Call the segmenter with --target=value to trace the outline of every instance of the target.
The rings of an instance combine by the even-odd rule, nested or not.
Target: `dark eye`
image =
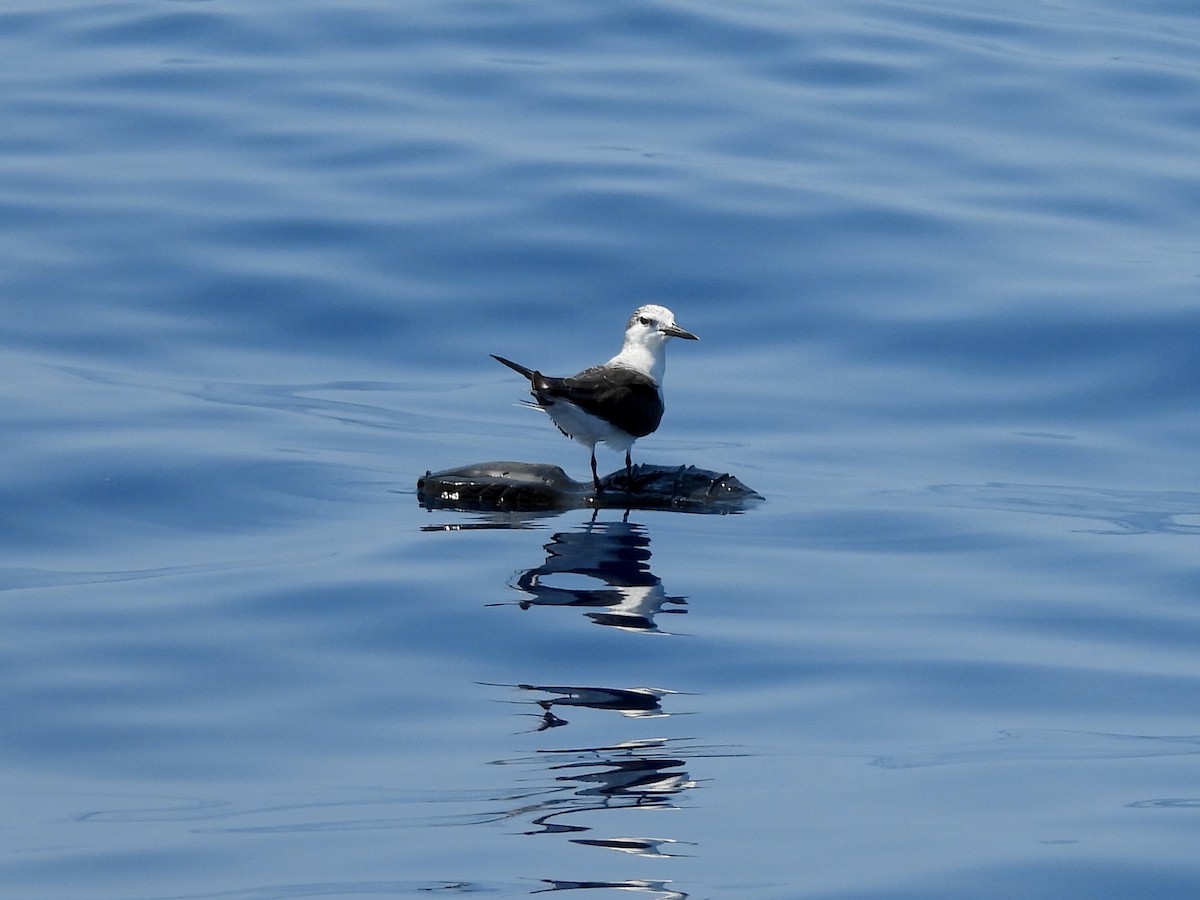
[[[649,317],[641,316],[638,321],[643,325],[649,325],[653,324],[653,320]]]

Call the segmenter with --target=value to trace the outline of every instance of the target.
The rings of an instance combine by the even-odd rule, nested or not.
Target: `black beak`
[[[663,326],[660,331],[669,336],[692,340],[700,340],[697,336],[683,329],[676,325]]]

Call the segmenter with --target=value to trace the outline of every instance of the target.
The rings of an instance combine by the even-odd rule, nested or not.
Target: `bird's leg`
[[[597,466],[595,454],[593,445],[591,455],[591,469],[593,477],[595,491],[600,492],[601,488],[601,483],[597,471]]]
[[[627,450],[625,456],[625,461],[627,476],[627,490],[632,491],[633,487],[632,470],[631,454],[629,450]]]

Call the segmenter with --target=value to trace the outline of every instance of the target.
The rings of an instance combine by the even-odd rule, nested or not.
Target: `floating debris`
[[[765,499],[729,473],[719,473],[690,466],[670,467],[640,464],[633,467],[631,482],[624,467],[602,478],[599,491],[590,484],[571,479],[561,467],[546,464],[502,461],[493,461],[427,473],[417,481],[418,501],[423,508],[500,511],[544,511],[586,508],[661,509],[695,513],[725,514],[742,511],[749,503]]]

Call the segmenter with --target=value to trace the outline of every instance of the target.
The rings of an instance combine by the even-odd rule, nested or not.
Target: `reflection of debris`
[[[486,462],[427,474],[418,480],[418,501],[424,508],[505,511],[557,510],[588,507],[613,508],[667,509],[698,513],[727,513],[741,511],[748,503],[764,499],[732,475],[685,466],[671,467],[644,465],[633,466],[633,484],[628,484],[625,469],[619,470],[602,479],[601,490],[595,491],[590,485],[572,480],[560,467],[543,464],[515,462]]]
[[[673,853],[664,852],[662,848],[663,844],[675,844],[680,843],[672,839],[621,837],[608,839],[589,839],[581,838],[571,839],[573,843],[610,849],[646,858],[668,858],[682,855]]]

